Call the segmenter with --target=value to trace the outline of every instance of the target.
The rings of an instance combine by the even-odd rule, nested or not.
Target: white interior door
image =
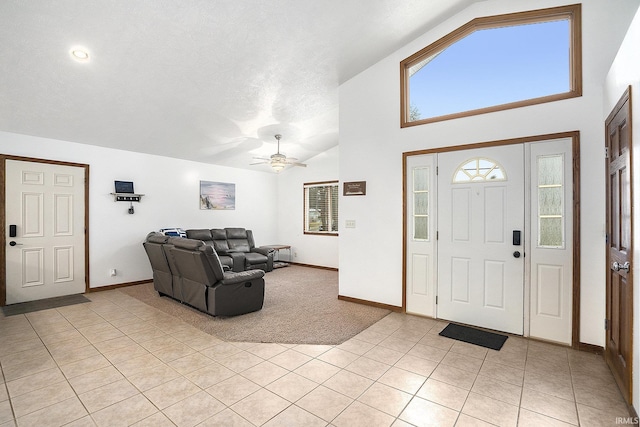
[[[525,208],[524,179],[524,150],[522,144],[511,145],[442,153],[438,154],[438,233],[438,294],[437,317],[449,320],[516,334],[523,334],[524,304],[524,222]],[[520,243],[515,245],[513,239],[514,231],[519,231]]]
[[[7,236],[6,263],[6,303],[10,304],[59,296],[83,293],[85,289],[85,224],[84,168],[72,166],[12,160],[6,160],[6,201],[5,212]],[[10,237],[11,225],[15,225],[16,235]]]

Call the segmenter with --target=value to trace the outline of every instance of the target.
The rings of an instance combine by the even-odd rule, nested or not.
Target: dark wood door
[[[631,132],[630,87],[606,120],[608,178],[607,183],[607,235],[608,249],[607,290],[606,294],[607,322],[605,357],[623,395],[629,404],[631,400],[633,293],[632,266],[632,225]]]

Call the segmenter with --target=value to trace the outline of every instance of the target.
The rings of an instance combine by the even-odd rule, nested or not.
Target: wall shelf
[[[116,202],[120,201],[131,202],[140,202],[142,197],[145,195],[143,194],[121,193],[109,193],[114,197],[114,201]]]

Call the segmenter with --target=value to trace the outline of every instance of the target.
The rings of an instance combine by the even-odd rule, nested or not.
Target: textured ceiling
[[[276,152],[275,133],[283,134],[280,151],[303,161],[338,144],[338,85],[477,0],[270,0],[1,0],[0,11],[0,130],[4,131],[250,169],[269,171],[268,165],[250,166],[253,156],[268,156]],[[74,46],[84,46],[91,54],[89,63],[72,61],[69,51]]]

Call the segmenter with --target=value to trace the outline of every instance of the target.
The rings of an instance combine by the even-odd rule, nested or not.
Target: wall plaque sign
[[[343,191],[343,196],[347,196],[366,195],[366,181],[358,181],[356,182],[344,182]]]

